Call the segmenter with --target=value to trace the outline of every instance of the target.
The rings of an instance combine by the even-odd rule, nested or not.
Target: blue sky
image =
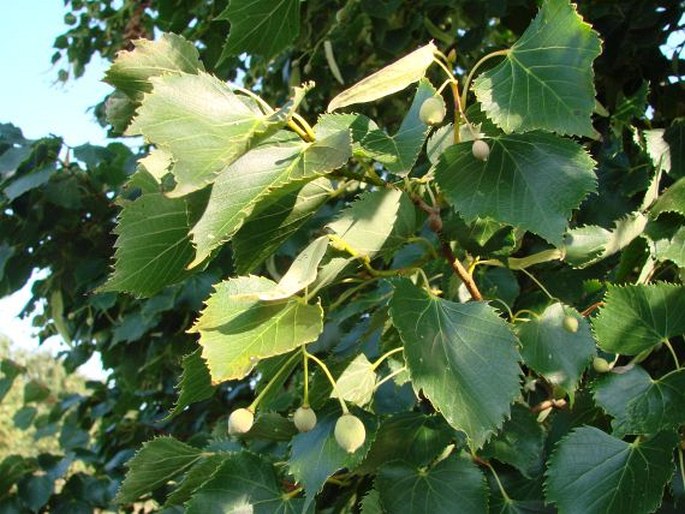
[[[54,51],[52,45],[55,38],[67,28],[63,21],[65,10],[63,0],[20,0],[3,2],[3,15],[0,19],[0,69],[4,70],[0,84],[0,122],[10,122],[22,129],[26,137],[37,138],[50,134],[62,136],[68,145],[75,146],[88,142],[99,144],[106,144],[106,131],[96,123],[89,109],[100,101],[110,90],[109,86],[100,81],[108,64],[99,59],[92,62],[87,69],[84,77],[64,85],[55,82],[59,68],[51,65],[50,60]],[[33,330],[29,320],[21,320],[16,317],[30,296],[29,287],[13,295],[0,300],[0,331],[10,337],[19,347],[33,350],[37,348],[37,342],[32,336]],[[98,360],[93,360],[80,369],[87,375],[95,378],[103,376]],[[60,340],[52,338],[43,348],[53,353],[60,349]]]

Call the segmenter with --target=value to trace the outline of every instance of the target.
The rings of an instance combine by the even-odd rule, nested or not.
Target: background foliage
[[[51,273],[35,284],[27,315],[41,305],[40,338],[58,334],[70,345],[62,359],[71,372],[97,350],[110,374],[106,384],[91,382],[64,398],[45,380],[31,392],[36,402],[61,398],[35,417],[24,407],[12,418],[16,427],[58,434],[58,444],[37,455],[19,451],[0,462],[1,512],[91,512],[95,511],[230,512],[247,497],[257,512],[587,512],[677,512],[682,509],[683,371],[684,297],[683,102],[680,52],[669,60],[659,48],[679,26],[683,11],[680,1],[582,1],[577,10],[599,35],[602,47],[586,26],[558,22],[558,28],[579,29],[575,52],[534,56],[541,42],[524,34],[540,6],[529,0],[313,1],[86,1],[65,1],[67,32],[56,40],[53,61],[63,66],[62,78],[80,75],[94,52],[111,59],[142,36],[155,39],[118,58],[106,79],[116,88],[96,111],[114,136],[122,133],[137,109],[133,129],[173,155],[175,184],[160,183],[170,156],[120,144],[66,148],[56,136],[30,142],[11,123],[0,126],[1,215],[0,220],[0,290],[6,295],[22,287],[36,267]],[[456,49],[454,68],[460,83],[483,55],[514,46],[510,54],[484,64],[468,101],[483,106],[466,113],[488,137],[492,153],[486,163],[473,159],[468,141],[445,149],[440,128],[417,158],[429,129],[416,121],[419,106],[445,78],[436,65],[418,85],[378,101],[346,108],[369,118],[322,114],[338,92],[432,40],[445,54]],[[298,434],[287,416],[302,402],[303,369],[287,352],[312,340],[308,350],[326,361],[352,411],[363,420],[368,435],[363,448],[348,456],[331,436],[340,409],[323,374],[310,362],[310,402],[320,418],[314,431]],[[248,187],[212,170],[232,165],[225,142],[259,156],[271,173]],[[239,81],[278,111],[269,117],[236,95],[225,110],[175,103],[175,97],[209,99],[215,107],[227,81]],[[255,425],[245,438],[228,438],[226,424],[230,410],[248,405],[273,376],[275,385],[262,397]],[[409,191],[373,187],[374,182],[424,176],[434,164],[440,214],[430,210],[430,194],[418,184]],[[249,332],[251,326],[279,316],[305,328],[273,346]],[[553,71],[505,106],[499,91],[542,62]],[[544,84],[567,78],[583,94],[594,87],[598,105],[570,98],[551,104]],[[260,347],[240,356],[222,354],[233,331],[220,328],[249,310],[254,317],[238,325],[244,341]],[[473,267],[475,283],[489,304],[474,301],[449,267],[452,254]],[[314,125],[314,144],[278,131],[295,110]],[[294,260],[325,228],[333,236],[325,259]],[[431,278],[431,292],[407,278],[385,279],[417,266]],[[8,390],[24,370],[4,359],[0,391]],[[587,52],[578,67],[595,72],[568,76],[556,65]],[[152,78],[160,54],[173,72]],[[410,368],[370,392],[375,382],[404,367]],[[549,0],[546,13],[568,8],[566,1]],[[612,364],[612,372],[591,362],[596,354]],[[293,294],[318,290],[306,305]],[[404,347],[372,370],[382,353]],[[295,267],[295,283],[276,280]],[[198,145],[206,174],[197,179]],[[567,315],[577,320],[577,331],[564,329]],[[291,89],[311,80],[317,85],[306,92]],[[181,134],[195,137],[186,146],[175,143]],[[501,107],[520,116],[502,119]],[[456,339],[470,352],[454,351]],[[147,172],[135,172],[140,157]],[[143,231],[146,245],[134,244]],[[198,117],[183,125],[185,113]]]

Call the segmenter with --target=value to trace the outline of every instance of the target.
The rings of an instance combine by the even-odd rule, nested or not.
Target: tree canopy
[[[49,413],[13,415],[16,427],[58,434],[58,444],[37,455],[16,452],[0,461],[0,512],[371,513],[667,513],[682,510],[685,492],[684,445],[685,274],[682,47],[667,56],[662,45],[682,29],[683,7],[679,1],[459,0],[164,0],[65,0],[66,32],[56,39],[53,58],[63,80],[78,79],[95,53],[113,61],[104,79],[113,89],[94,112],[112,137],[142,136],[145,144],[67,147],[57,136],[28,141],[12,123],[0,124],[0,291],[4,296],[24,286],[35,268],[49,270],[34,286],[25,313],[36,312],[40,339],[59,334],[70,347],[60,357],[70,373],[97,351],[110,377],[51,403]],[[7,357],[0,366],[0,397],[8,391],[23,369]],[[36,379],[22,408],[51,395],[51,385]]]

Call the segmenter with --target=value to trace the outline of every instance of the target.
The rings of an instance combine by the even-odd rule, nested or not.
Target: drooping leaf
[[[168,285],[179,281],[188,276],[187,265],[192,259],[193,249],[188,236],[191,214],[191,201],[187,198],[171,199],[160,193],[149,193],[141,196],[134,201],[126,204],[121,213],[115,231],[117,235],[114,269],[109,279],[99,290],[101,292],[114,291],[131,293],[140,296],[152,296]]]
[[[481,447],[498,428],[509,414],[511,404],[518,394],[521,371],[518,365],[520,358],[516,349],[516,338],[508,326],[489,305],[482,303],[457,304],[431,295],[404,279],[395,282],[395,290],[390,303],[391,318],[403,341],[407,362],[415,390],[421,390],[452,426],[466,434],[473,449]]]
[[[360,144],[368,154],[384,164],[388,170],[398,175],[403,176],[409,173],[417,158],[429,131],[429,126],[420,119],[419,112],[424,101],[436,95],[436,90],[427,79],[421,79],[409,110],[405,116],[397,132],[392,136],[377,128],[367,133]]]
[[[606,413],[613,417],[611,424],[614,436],[622,437],[632,432],[628,417],[627,407],[630,402],[644,394],[649,388],[652,382],[648,373],[641,366],[637,365],[621,373],[608,373],[603,376],[594,384],[593,389],[595,401]]]
[[[154,439],[144,444],[141,450],[127,464],[129,470],[115,500],[118,503],[129,503],[133,502],[143,495],[153,491],[192,466],[202,458],[202,450],[190,446],[171,437],[166,436]]]
[[[233,236],[252,212],[259,200],[265,198],[279,188],[292,184],[301,184],[318,177],[343,165],[351,155],[349,135],[348,131],[340,131],[319,139],[312,143],[305,142],[293,135],[285,135],[281,138],[271,140],[249,152],[222,172],[214,184],[207,208],[202,217],[191,231],[192,237],[197,250],[192,265],[197,265],[205,260],[213,250]],[[286,194],[290,191],[281,191]]]
[[[407,195],[398,189],[382,189],[362,194],[350,207],[344,210],[338,218],[326,226],[337,236],[333,241],[353,255],[373,257],[380,251],[391,237],[397,224],[399,235],[408,232],[408,227],[413,225],[414,207]]]
[[[171,33],[164,33],[157,40],[141,39],[134,42],[134,50],[121,52],[106,73],[104,80],[123,92],[132,100],[140,103],[144,93],[149,93],[152,89],[151,78],[163,75],[184,73],[195,74],[205,70],[199,58],[199,53],[196,47],[181,36]]]
[[[17,377],[26,371],[24,367],[9,359],[5,358],[0,362],[0,370],[3,375],[0,379],[0,402],[2,402],[11,388],[14,381]]]
[[[655,217],[664,212],[676,212],[682,215],[685,215],[685,178],[682,178],[669,187],[657,200],[650,209],[650,213]]]
[[[244,451],[230,455],[216,471],[211,479],[198,488],[186,506],[185,513],[190,514],[300,514],[304,511],[302,498],[288,498],[281,487],[273,466],[256,455]]]
[[[380,494],[382,507],[387,514],[453,514],[457,512],[465,514],[482,514],[487,512],[487,488],[484,475],[473,462],[466,458],[452,455],[426,470],[399,462],[385,465],[379,471],[376,483]]]
[[[603,307],[599,310],[599,314],[593,321],[593,327],[599,347],[608,352],[630,355],[635,355],[654,346],[665,339],[685,333],[685,287],[666,283],[657,284],[616,286],[609,284]]]
[[[630,433],[651,434],[664,430],[673,429],[685,423],[685,369],[677,369],[656,380],[652,380],[647,389],[627,403],[626,415]]]
[[[560,386],[570,394],[574,391],[582,374],[595,352],[595,345],[588,322],[572,308],[559,303],[555,303],[547,307],[540,316],[520,325],[518,335],[522,346],[521,353],[526,364],[531,368],[542,375],[551,384]],[[564,326],[564,320],[566,316],[570,316],[578,320],[578,329],[575,333],[568,331]]]
[[[247,375],[262,358],[280,355],[316,339],[322,330],[323,311],[319,305],[307,305],[299,297],[276,302],[266,302],[258,300],[255,294],[276,286],[267,278],[250,276],[230,279],[217,284],[198,320],[190,331],[199,333],[202,352],[214,384],[231,379],[240,379]]]
[[[506,54],[503,61],[492,69],[481,74],[474,83],[474,91],[488,117],[507,133],[528,131],[540,129],[559,133],[597,137],[590,120],[595,104],[594,76],[592,66],[593,60],[600,54],[601,46],[597,33],[577,14],[575,6],[567,0],[546,0],[534,20],[519,39]]]
[[[486,458],[493,458],[513,466],[525,476],[531,478],[539,472],[542,466],[545,434],[541,424],[537,422],[536,416],[525,406],[518,404],[513,404],[511,418],[505,422],[500,432],[491,439],[479,453],[479,456]]]
[[[550,461],[546,482],[547,500],[556,504],[561,512],[568,514],[622,514],[629,512],[636,514],[646,514],[654,511],[660,503],[664,487],[673,472],[672,453],[677,441],[675,433],[664,432],[628,443],[609,435],[594,427],[580,427],[559,443]]]
[[[316,280],[319,265],[328,247],[328,238],[325,236],[321,236],[310,243],[295,259],[288,270],[281,278],[274,289],[268,290],[257,295],[260,300],[278,300],[287,298],[299,292],[311,284]]]
[[[434,55],[437,50],[436,46],[431,42],[369,76],[336,96],[329,104],[327,108],[329,112],[354,104],[370,102],[402,90],[411,84],[420,80],[425,74],[427,69],[433,61]]]
[[[334,437],[334,427],[341,414],[337,404],[329,404],[317,414],[317,424],[311,431],[298,434],[292,439],[291,446],[292,450],[289,462],[289,470],[293,475],[304,487],[306,494],[305,509],[311,504],[315,496],[323,486],[326,480],[338,470],[344,468],[352,470],[360,463],[368,451],[374,439],[376,430],[376,419],[364,411],[352,411],[363,422],[366,430],[366,439],[363,445],[354,452],[349,453],[339,446]]]
[[[185,356],[182,362],[183,371],[178,386],[180,392],[174,408],[169,412],[169,417],[173,417],[180,413],[188,406],[196,402],[208,399],[214,393],[215,389],[212,385],[210,375],[206,365],[201,356],[201,348]]]
[[[128,130],[129,135],[142,134],[146,140],[172,156],[173,162],[170,170],[176,181],[176,187],[169,195],[181,196],[202,188],[211,183],[222,170],[248,151],[259,137],[264,137],[285,124],[292,108],[298,104],[305,92],[298,88],[293,101],[282,109],[272,114],[263,114],[251,101],[243,101],[228,85],[211,75],[199,71],[197,75],[175,74],[151,78],[153,90],[145,96],[134,120]]]
[[[447,424],[438,416],[430,416],[413,412],[401,412],[382,422],[377,435],[366,458],[358,469],[362,473],[373,473],[379,467],[385,463],[393,460],[402,460],[409,464],[420,466],[426,465],[442,451],[453,438],[453,432]]]
[[[376,382],[376,374],[371,363],[363,353],[359,353],[345,369],[341,375],[337,378],[337,390],[345,401],[362,407],[369,403],[373,395]],[[332,390],[331,398],[337,398],[336,390]]]
[[[332,185],[330,179],[322,177],[306,184],[302,187],[284,195],[275,197],[266,197],[258,202],[251,215],[247,217],[240,229],[232,238],[236,272],[240,274],[250,273],[310,219],[319,207],[323,205],[332,192]]]
[[[561,244],[572,210],[578,207],[585,196],[595,188],[594,162],[578,144],[551,134],[536,132],[528,134],[499,136],[489,139],[490,157],[484,162],[473,157],[470,142],[453,145],[445,150],[436,169],[436,179],[450,204],[468,221],[481,217],[489,217],[495,220],[528,230],[541,236],[557,246]]]
[[[230,56],[239,55],[243,53],[260,55],[269,59],[279,54],[298,36],[300,29],[300,0],[231,0],[226,8],[216,19],[229,21],[231,25],[229,33],[220,58],[220,62]]]
[[[571,229],[564,235],[564,260],[574,267],[584,268],[600,261],[622,250],[643,233],[649,218],[641,212],[634,212],[616,221],[611,231],[599,226],[591,225]]]

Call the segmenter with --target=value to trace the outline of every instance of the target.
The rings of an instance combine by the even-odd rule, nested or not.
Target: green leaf
[[[676,264],[677,266],[682,268],[685,267],[685,227],[681,227],[668,242],[666,246],[662,251],[658,253],[657,258],[660,260],[669,260]]]
[[[500,432],[489,441],[479,453],[480,457],[496,459],[501,462],[511,465],[517,469],[527,478],[534,478],[542,468],[545,434],[541,424],[537,422],[536,416],[527,407],[520,404],[513,404],[511,418],[505,422]]]
[[[160,487],[179,474],[187,470],[202,458],[204,452],[170,437],[166,436],[154,439],[144,444],[142,448],[127,464],[129,470],[114,501],[120,503],[130,503],[147,493],[151,492]]]
[[[201,349],[198,349],[184,357],[182,363],[183,371],[181,375],[180,381],[177,387],[180,391],[179,396],[173,408],[170,412],[168,418],[169,419],[181,413],[185,408],[194,403],[210,398],[214,394],[215,389],[212,385],[210,375],[206,365],[201,356]]]
[[[676,212],[685,216],[685,178],[682,178],[669,187],[657,200],[650,209],[650,213],[655,217],[664,212]]]
[[[473,89],[479,102],[489,118],[507,133],[529,131],[537,129],[593,137],[597,135],[591,124],[591,117],[595,104],[594,76],[592,66],[593,60],[600,54],[601,46],[597,33],[577,14],[575,6],[567,0],[546,0],[536,17],[521,37],[506,54],[504,61],[479,76],[474,83]]]
[[[24,367],[5,357],[0,363],[0,370],[4,376],[0,380],[0,402],[2,402],[7,394],[9,392],[16,377],[27,371]]]
[[[260,359],[282,354],[315,340],[322,331],[323,312],[320,305],[307,305],[299,297],[277,302],[264,302],[254,298],[257,293],[276,286],[273,282],[265,278],[251,276],[230,279],[217,284],[214,292],[207,301],[206,307],[190,331],[199,333],[202,356],[206,362],[214,384],[227,380],[243,378],[251,371]]]
[[[241,274],[250,273],[282,245],[285,241],[302,227],[328,199],[333,191],[331,181],[327,178],[322,177],[306,184],[301,188],[283,195],[275,196],[268,196],[259,201],[251,215],[247,217],[240,229],[232,238],[236,273]]]
[[[264,137],[285,124],[292,108],[302,99],[304,92],[298,89],[294,100],[280,111],[269,115],[264,114],[249,100],[237,96],[229,86],[212,75],[201,72],[196,75],[184,74],[152,77],[153,91],[145,96],[134,120],[127,133],[131,135],[142,134],[146,140],[172,156],[173,164],[170,170],[176,181],[176,188],[168,195],[181,196],[202,188],[211,183],[221,171],[249,150],[259,137]]]
[[[651,348],[663,340],[685,333],[685,287],[666,283],[657,284],[616,286],[609,284],[603,307],[599,310],[599,314],[593,321],[593,328],[600,348],[608,352],[626,355],[635,355]]]
[[[257,416],[251,429],[241,437],[248,439],[259,439],[271,441],[281,441],[286,442],[291,440],[298,432],[292,420],[288,419],[277,413],[271,412],[262,412]],[[259,407],[262,408],[261,402]]]
[[[426,465],[437,456],[449,443],[453,438],[454,434],[450,427],[438,416],[430,416],[413,412],[401,412],[383,421],[376,437],[366,458],[358,469],[360,473],[372,473],[384,463],[395,460],[402,460],[411,465],[422,466]]]
[[[115,230],[117,236],[114,269],[108,280],[97,292],[115,291],[131,293],[138,296],[152,296],[168,285],[184,279],[188,274],[186,267],[192,258],[193,249],[188,236],[191,213],[191,201],[186,198],[171,199],[160,193],[149,193],[141,196],[134,201],[124,205]]]
[[[431,42],[369,76],[336,96],[329,104],[327,108],[329,112],[354,104],[374,101],[402,90],[411,84],[420,80],[425,74],[427,69],[433,61],[437,47]]]
[[[678,118],[672,124],[664,133],[663,138],[669,144],[670,167],[669,174],[675,178],[681,178],[685,177],[685,120]]]
[[[341,375],[337,378],[337,391],[339,391],[345,401],[362,407],[368,404],[371,400],[373,395],[377,377],[372,364],[363,353],[359,353],[345,369]],[[336,390],[332,390],[331,398],[338,398]]]
[[[200,460],[191,467],[167,499],[166,506],[173,505],[181,505],[188,501],[193,493],[213,477],[216,472],[228,457],[226,454],[215,454]]]
[[[15,427],[21,430],[26,430],[30,427],[34,420],[38,411],[36,407],[32,406],[24,406],[15,411],[12,418]]]
[[[629,433],[650,434],[669,429],[673,429],[685,423],[685,369],[678,369],[656,380],[650,380],[649,386],[627,404],[626,414]]]
[[[9,201],[14,201],[22,195],[47,183],[56,172],[56,168],[54,164],[49,164],[43,167],[17,177],[8,185],[2,191]]]
[[[135,47],[133,51],[120,52],[112,65],[106,73],[104,80],[126,94],[133,100],[140,102],[144,93],[149,93],[152,89],[151,78],[164,75],[185,73],[194,74],[204,70],[197,48],[190,42],[178,35],[171,33],[164,33],[155,41],[147,39],[139,39],[134,42]]]
[[[360,144],[370,156],[383,163],[389,171],[401,176],[405,176],[411,171],[429,131],[429,126],[421,121],[419,115],[420,108],[425,100],[436,95],[436,90],[427,79],[421,79],[409,111],[406,114],[398,131],[392,136],[377,128],[368,132]]]
[[[379,471],[376,483],[384,510],[388,514],[452,514],[456,512],[467,514],[482,514],[487,512],[487,487],[484,475],[473,462],[466,458],[452,455],[428,469],[418,468],[399,462],[385,465]]]
[[[229,456],[214,474],[214,476],[198,489],[186,505],[186,514],[239,514],[243,513],[260,514],[302,514],[303,499],[289,499],[281,488],[273,466],[257,456],[247,452],[241,452]]]
[[[549,134],[536,132],[522,135],[499,136],[487,140],[491,149],[489,158],[484,162],[475,158],[471,150],[472,142],[456,144],[445,150],[436,169],[436,179],[444,193],[448,202],[470,222],[478,217],[486,217],[534,232],[557,246],[561,244],[572,210],[578,207],[585,196],[595,189],[594,163],[582,147],[572,141]]]
[[[343,210],[340,216],[325,227],[330,230],[337,236],[332,242],[354,255],[373,257],[384,248],[394,231],[399,232],[398,236],[408,234],[413,228],[414,207],[407,195],[398,189],[381,189],[364,193],[347,208]]]
[[[0,496],[4,498],[6,494],[19,480],[23,475],[27,475],[35,472],[38,468],[37,462],[32,458],[26,458],[19,455],[9,455],[0,462]]]
[[[258,201],[271,195],[276,190],[285,186],[301,184],[316,178],[345,164],[351,154],[350,137],[348,131],[339,131],[308,144],[293,135],[285,135],[279,139],[270,140],[249,152],[222,172],[214,184],[206,210],[191,232],[197,251],[192,266],[197,265],[205,260],[213,250],[231,238],[243,224],[245,220],[253,211]],[[281,194],[291,192],[283,189]]]
[[[610,231],[598,226],[592,225],[575,228],[568,231],[564,237],[564,260],[574,267],[584,268],[596,263],[622,250],[643,233],[648,221],[647,216],[640,212],[634,212],[616,221],[612,230]]]
[[[28,477],[18,483],[18,494],[26,506],[33,512],[38,512],[46,505],[54,491],[55,485],[55,479],[47,475],[37,475]]]
[[[50,395],[50,389],[42,382],[36,379],[32,379],[25,384],[24,389],[24,403],[41,402],[47,399]]]
[[[627,407],[630,402],[644,393],[650,386],[652,382],[650,376],[642,367],[636,365],[631,368],[620,373],[608,373],[602,376],[593,386],[593,390],[595,402],[608,414],[614,418],[611,422],[613,433],[616,437],[623,437],[631,431],[628,419]]]
[[[230,56],[239,55],[243,53],[261,55],[269,59],[279,54],[299,35],[300,27],[300,0],[231,0],[226,8],[215,20],[228,20],[231,25],[227,40],[224,46],[219,62]]]
[[[365,495],[361,502],[360,514],[384,514],[383,510],[380,503],[380,496],[378,490],[375,488],[373,488]]]
[[[595,353],[595,343],[591,333],[589,323],[574,309],[559,303],[554,303],[545,309],[541,315],[521,324],[517,332],[522,345],[521,353],[526,364],[552,384],[561,386],[566,392],[573,393],[584,371]],[[571,316],[579,322],[578,330],[570,333],[563,325],[566,316]]]
[[[559,511],[568,514],[646,514],[654,511],[661,502],[664,486],[673,473],[672,453],[677,441],[676,433],[661,433],[629,443],[613,437],[594,427],[580,427],[559,443],[550,461],[546,482],[546,499],[558,505]]]
[[[390,313],[393,324],[398,330],[404,345],[405,355],[415,390],[421,390],[452,426],[466,434],[473,449],[481,447],[509,415],[511,402],[519,395],[521,371],[518,364],[520,359],[516,347],[516,338],[509,327],[488,304],[477,302],[459,304],[435,297],[403,278],[395,282],[395,291],[390,303]]]
[[[328,236],[321,236],[313,241],[295,258],[287,272],[282,276],[275,288],[259,293],[257,297],[261,300],[279,300],[291,297],[304,289],[316,280],[319,265],[328,247]]]
[[[306,492],[305,509],[310,505],[328,478],[340,469],[345,468],[352,470],[360,463],[368,451],[374,439],[376,430],[376,422],[374,417],[363,411],[354,410],[353,414],[359,417],[364,424],[366,431],[366,439],[363,445],[353,453],[349,453],[339,446],[334,437],[334,427],[341,414],[338,405],[330,403],[317,414],[317,424],[311,431],[298,434],[291,441],[291,456],[289,460],[289,470],[298,482],[302,484]]]

